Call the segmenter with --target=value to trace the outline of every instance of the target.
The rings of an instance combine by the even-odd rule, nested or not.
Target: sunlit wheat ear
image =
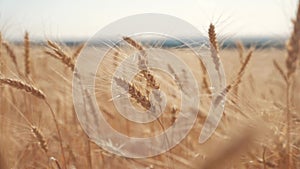
[[[0,82],[1,84],[5,84],[17,89],[23,90],[31,94],[32,95],[37,97],[43,100],[47,99],[46,98],[46,96],[42,91],[35,87],[31,85],[25,83],[25,82],[15,79],[4,78],[0,77]]]
[[[30,64],[31,66],[30,57],[30,45],[29,34],[26,30],[24,37],[24,55],[25,71],[25,76],[28,78],[31,72],[30,71]]]
[[[149,70],[148,66],[148,62],[146,56],[147,54],[143,46],[139,43],[133,39],[129,37],[123,37],[123,41],[124,40],[129,44],[135,48],[140,52],[140,55],[138,57],[138,66],[141,71],[141,75],[145,78],[147,82],[147,86],[153,89],[159,89],[160,87],[159,83],[156,80],[154,76],[150,70]]]
[[[74,59],[72,60],[76,60],[76,59],[79,55],[84,47],[85,47],[85,43],[82,44],[78,46],[73,54],[72,58]]]
[[[149,110],[151,106],[151,104],[148,97],[143,95],[141,91],[133,84],[132,84],[121,78],[117,77],[114,78],[114,79],[117,85],[121,87],[126,90],[128,90],[128,94],[129,93],[131,98],[132,98],[143,107],[147,110]]]
[[[245,59],[245,60],[242,65],[238,73],[238,75],[236,81],[236,85],[239,85],[241,82],[241,78],[242,80],[243,75],[245,72],[246,68],[249,63],[251,58],[252,58],[252,56],[254,49],[251,49]]]
[[[33,135],[37,140],[39,144],[39,145],[44,152],[47,153],[48,151],[48,146],[46,141],[41,131],[35,126],[31,126],[31,131]]]
[[[241,83],[241,78],[242,80],[243,75],[245,72],[246,68],[250,61],[252,57],[252,54],[254,50],[252,48],[246,57],[245,61],[244,61],[242,66],[240,68],[238,72],[237,76],[234,81],[230,84],[226,86],[226,87],[222,92],[222,94],[226,94],[227,93],[232,89]]]
[[[13,49],[8,42],[2,42],[2,44],[6,50],[8,54],[12,60],[15,66],[16,70],[17,70],[19,75],[21,75],[17,61],[17,58],[15,53]]]
[[[236,47],[238,51],[240,63],[243,64],[243,60],[245,59],[243,57],[244,53],[244,49],[245,51],[243,43],[241,41],[237,41],[236,43]]]
[[[291,75],[295,73],[297,66],[298,62],[300,55],[299,57],[300,49],[299,51],[300,45],[299,41],[300,37],[300,2],[299,4],[296,18],[297,19],[293,21],[294,27],[293,26],[293,31],[287,45],[287,51],[288,55],[286,59],[286,66],[288,71],[287,76],[289,79]]]
[[[75,65],[73,58],[71,57],[60,47],[56,43],[49,40],[47,42],[48,47],[51,51],[46,50],[45,52],[46,54],[59,60],[63,63],[73,71],[74,71]]]
[[[215,69],[220,73],[220,64],[219,51],[219,47],[217,39],[217,36],[215,30],[215,26],[211,23],[209,27],[208,33],[210,44],[210,48],[211,56],[215,65]]]

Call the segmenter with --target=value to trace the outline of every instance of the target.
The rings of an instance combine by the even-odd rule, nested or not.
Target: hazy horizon
[[[75,2],[70,0],[62,1],[57,0],[49,1],[38,1],[30,0],[26,1],[8,0],[0,0],[0,28],[6,39],[21,40],[25,31],[30,32],[32,39],[38,40],[42,40],[46,38],[62,40],[85,40],[89,38],[102,28],[108,24],[126,16],[142,13],[159,13],[171,15],[182,19],[197,27],[204,35],[210,22],[215,23],[218,35],[225,38],[261,37],[286,38],[290,33],[292,15],[296,12],[297,0],[289,0],[285,1],[275,0],[266,0],[262,1],[256,0],[251,1],[241,0],[229,0],[225,1],[219,0],[186,0],[183,4],[180,0],[167,1],[145,0],[142,1],[132,0],[126,2],[119,0],[106,1],[102,2],[94,0],[85,1],[81,0]]]

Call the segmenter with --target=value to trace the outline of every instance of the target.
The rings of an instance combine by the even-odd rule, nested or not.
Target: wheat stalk
[[[30,47],[29,34],[26,30],[24,38],[24,55],[25,71],[25,76],[28,78],[31,72],[30,71],[30,64],[31,66],[30,57]]]
[[[40,90],[35,87],[24,82],[19,80],[14,79],[4,78],[0,77],[0,84],[5,84],[9,86],[17,89],[24,90],[34,96],[44,101],[45,103],[48,107],[50,111],[56,127],[59,139],[60,145],[61,150],[64,162],[64,165],[66,161],[63,149],[61,132],[60,131],[56,116],[52,108],[48,102],[46,98],[46,95]],[[65,164],[65,169],[66,169],[66,165]]]
[[[284,80],[286,84],[289,83],[289,82],[288,78],[283,70],[277,62],[276,60],[273,60],[273,64],[276,69],[277,69],[281,76]]]
[[[286,75],[288,80],[287,83],[287,92],[286,96],[287,112],[286,121],[287,119],[287,168],[289,169],[292,167],[291,164],[292,159],[291,156],[292,152],[290,147],[291,135],[290,137],[291,129],[291,121],[290,102],[290,92],[291,84],[289,80],[290,80],[292,76],[295,72],[297,67],[297,63],[299,59],[300,50],[299,49],[300,41],[299,43],[300,35],[300,2],[299,0],[298,8],[295,21],[293,21],[294,26],[293,31],[287,45],[287,51],[288,55],[286,59],[287,75]]]

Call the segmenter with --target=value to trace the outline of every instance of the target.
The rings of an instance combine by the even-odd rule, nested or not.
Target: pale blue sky
[[[230,37],[247,36],[268,36],[281,37],[289,33],[291,26],[290,22],[291,18],[295,13],[297,5],[297,0],[125,0],[108,0],[104,1],[96,0],[17,0],[0,0],[0,28],[7,38],[13,39],[22,37],[25,30],[28,30],[32,36],[38,39],[51,38],[67,39],[72,38],[72,39],[89,38],[106,25],[116,20],[126,16],[142,13],[161,13],[175,16],[185,20],[192,24],[204,32],[211,21],[217,25],[217,30],[221,35]]]

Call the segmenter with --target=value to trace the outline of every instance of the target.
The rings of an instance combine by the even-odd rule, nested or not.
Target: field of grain
[[[0,160],[0,169],[27,169],[34,168],[57,169],[106,168],[180,169],[208,169],[221,168],[254,169],[258,168],[265,169],[295,169],[300,168],[300,104],[300,87],[299,68],[300,10],[298,12],[293,31],[285,49],[271,48],[247,48],[238,42],[236,48],[231,49],[219,48],[213,24],[208,31],[208,39],[215,50],[211,50],[209,57],[220,59],[225,71],[227,86],[223,89],[226,96],[226,104],[223,117],[217,129],[209,140],[202,144],[198,144],[198,137],[205,121],[213,94],[209,87],[210,82],[202,63],[188,48],[170,48],[164,49],[175,54],[188,65],[194,75],[199,86],[200,100],[197,119],[190,133],[180,143],[170,150],[160,155],[148,158],[136,159],[122,157],[106,151],[96,144],[94,139],[87,136],[79,122],[73,105],[72,90],[73,71],[76,71],[75,62],[82,49],[87,50],[93,50],[83,44],[69,46],[48,40],[40,44],[30,43],[30,34],[24,33],[24,43],[16,44],[8,41],[0,34]],[[112,101],[111,87],[114,72],[120,63],[132,52],[138,51],[142,53],[145,47],[133,39],[124,36],[124,42],[127,46],[107,54],[103,61],[103,67],[96,72],[95,91],[99,107],[108,123],[117,131],[132,137],[150,137],[158,134],[175,122],[180,110],[180,87],[172,77],[165,73],[156,70],[142,71],[131,82],[118,80],[132,86],[129,97],[132,104],[136,109],[145,110],[149,108],[147,92],[151,88],[155,88],[165,92],[167,99],[166,107],[158,120],[147,124],[136,124],[127,120],[118,113]],[[185,78],[183,73],[177,78]],[[86,133],[96,132],[92,130]]]

